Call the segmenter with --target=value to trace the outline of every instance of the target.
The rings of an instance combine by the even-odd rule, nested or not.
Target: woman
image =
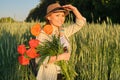
[[[48,31],[48,33],[44,31],[44,27],[42,31],[37,38],[39,40],[42,42],[44,42],[47,38],[49,41],[49,37],[53,35],[55,35],[60,36],[61,44],[63,44],[65,48],[65,52],[61,54],[56,58],[56,56],[48,57],[50,56],[48,56],[40,67],[37,75],[37,80],[61,80],[63,79],[59,79],[58,73],[59,75],[60,73],[60,67],[54,64],[54,62],[62,60],[64,60],[68,61],[70,57],[70,45],[68,41],[68,38],[75,33],[81,29],[84,25],[86,21],[85,19],[80,13],[77,8],[71,5],[66,5],[62,6],[58,3],[52,3],[54,4],[50,4],[47,9],[47,13],[45,17],[47,22],[46,21],[46,25],[50,25],[51,28],[52,26],[52,32]],[[72,11],[74,14],[76,18],[76,22],[73,24],[67,27],[63,28],[62,25],[63,25],[65,20],[65,16],[68,15],[69,11]],[[37,59],[36,60],[37,62]]]

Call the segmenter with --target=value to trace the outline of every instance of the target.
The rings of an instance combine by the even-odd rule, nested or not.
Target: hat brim
[[[46,17],[53,13],[58,12],[64,12],[66,17],[69,13],[69,11],[62,7],[60,7],[53,9],[53,10],[48,13],[47,13],[45,17]]]

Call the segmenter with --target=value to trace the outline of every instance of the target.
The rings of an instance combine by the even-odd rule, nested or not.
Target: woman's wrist
[[[50,63],[54,63],[54,62],[62,60],[62,58],[61,54],[57,56],[51,56],[49,62]]]
[[[57,56],[51,56],[49,62],[49,63],[53,63],[57,61],[65,60],[69,60],[70,56],[70,53],[63,53]]]
[[[74,12],[78,11],[78,10],[75,6],[72,11]]]
[[[50,63],[54,63],[57,59],[57,57],[55,56],[51,56],[49,62]]]
[[[61,54],[56,57],[56,61],[58,61],[62,60]]]

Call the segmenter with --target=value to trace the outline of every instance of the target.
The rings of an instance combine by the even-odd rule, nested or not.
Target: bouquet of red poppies
[[[31,39],[30,41],[29,39],[29,43],[28,41],[29,45],[25,45],[25,44],[18,45],[17,50],[19,54],[18,59],[19,63],[22,65],[28,65],[29,64],[31,59],[35,58],[40,56],[41,55],[37,53],[36,48],[40,43],[40,41],[36,39]],[[39,35],[40,31],[41,27],[40,29],[40,24],[38,23],[36,24],[32,27],[31,32],[33,35]]]
[[[29,42],[29,46],[26,50],[26,48],[24,44],[18,46],[18,53],[20,53],[20,56],[18,58],[20,64],[25,65],[29,64],[29,60],[33,58],[35,58],[39,56],[40,58],[39,64],[42,63],[47,56],[56,56],[56,58],[59,54],[64,53],[64,48],[60,41],[60,37],[58,36],[52,35],[54,36],[50,37],[50,40],[47,40],[42,43],[36,39],[31,39]],[[64,76],[65,80],[69,80],[73,79],[73,76],[74,78],[77,74],[74,69],[73,67],[72,69],[71,63],[67,61],[64,60],[56,62],[56,64],[60,66],[62,71],[62,73]],[[40,25],[41,24],[37,24],[35,25],[31,28],[31,32],[34,36],[38,36],[39,35],[41,30]],[[45,26],[43,30],[48,34],[51,34],[52,30],[53,30],[51,26],[51,28],[52,29],[47,29],[50,28],[50,26],[48,25],[46,26]]]

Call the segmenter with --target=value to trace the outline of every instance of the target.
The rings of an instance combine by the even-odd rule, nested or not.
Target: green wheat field
[[[73,69],[74,68],[78,74],[74,79],[75,80],[120,80],[120,25],[116,24],[106,23],[99,24],[91,23],[92,24],[87,23],[81,30],[71,37],[70,36],[70,41],[72,48],[72,55],[70,60],[72,65],[73,63],[74,65]],[[0,80],[35,80],[35,76],[33,75],[30,67],[28,66],[23,66],[18,63],[18,59],[17,47],[18,45],[23,43],[26,44],[28,43],[29,39],[34,38],[31,34],[30,32],[30,28],[36,23],[34,22],[28,23],[22,22],[20,23],[0,23]],[[71,23],[69,23],[64,24],[67,25]],[[43,24],[45,23],[40,23]]]

